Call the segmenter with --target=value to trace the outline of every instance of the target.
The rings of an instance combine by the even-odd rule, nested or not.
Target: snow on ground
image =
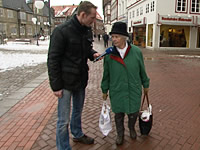
[[[0,51],[0,72],[5,72],[3,71],[14,69],[15,67],[28,66],[34,66],[39,64],[44,63],[47,61],[47,53],[43,54],[40,53],[40,54],[31,53],[31,51],[41,51],[48,50],[49,41],[47,40],[45,41],[39,41],[39,45],[38,47],[35,43],[34,45],[30,44],[18,43],[12,42],[8,42],[8,43],[4,45],[0,45],[0,49],[3,49],[3,51]],[[24,51],[19,53],[20,49]],[[15,51],[16,49],[16,53],[14,52],[12,52]],[[10,51],[11,49],[12,51],[11,53]]]
[[[22,42],[7,42],[7,44],[1,45],[0,44],[0,49],[13,50],[35,50],[33,51],[38,50],[47,50],[49,45],[49,40],[44,40],[46,41],[41,41],[37,42],[39,43],[39,46],[36,45],[36,42],[35,44],[31,43],[32,44],[26,44]]]

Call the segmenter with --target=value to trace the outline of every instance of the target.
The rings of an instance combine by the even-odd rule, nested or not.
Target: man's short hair
[[[91,12],[91,8],[97,9],[97,6],[96,6],[90,2],[88,1],[82,1],[78,7],[77,13],[79,16],[81,12],[85,12],[88,16]]]

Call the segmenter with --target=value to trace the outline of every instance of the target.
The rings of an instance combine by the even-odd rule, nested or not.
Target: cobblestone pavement
[[[136,140],[131,140],[127,126],[127,116],[125,119],[125,140],[123,146],[116,146],[115,143],[116,133],[113,114],[111,111],[111,115],[113,124],[113,129],[106,138],[105,138],[99,130],[98,123],[99,116],[102,104],[100,85],[102,74],[102,60],[95,63],[89,62],[90,72],[89,81],[86,93],[86,99],[82,119],[82,125],[84,133],[96,139],[94,145],[85,145],[78,143],[73,143],[71,135],[70,143],[73,150],[181,150],[200,150],[200,130],[199,126],[200,122],[200,80],[199,76],[200,72],[200,59],[195,57],[183,57],[179,55],[188,55],[188,53],[183,51],[171,52],[172,51],[159,52],[142,49],[144,56],[147,72],[151,80],[149,96],[153,109],[154,118],[153,127],[149,135],[150,136],[141,136],[139,131],[138,122],[136,124],[136,129],[138,136]],[[57,105],[57,99],[53,96],[48,84],[48,78],[43,82],[14,106],[0,118],[0,150],[19,150],[23,149],[28,150],[56,150],[55,134],[56,128],[57,113],[56,109]],[[101,43],[96,42],[94,47],[100,51],[104,50]],[[200,52],[196,51],[192,51],[192,55],[199,56]]]
[[[11,70],[3,71],[5,72],[0,72],[0,101],[2,101],[7,97],[13,92],[21,88],[26,84],[37,77],[43,73],[47,71],[46,63],[42,63],[35,66],[27,66],[17,67]],[[35,54],[35,53],[39,54],[43,54],[47,53],[47,49],[46,51],[16,51],[6,50],[0,49],[1,52],[5,52],[13,54],[14,53],[30,53]]]

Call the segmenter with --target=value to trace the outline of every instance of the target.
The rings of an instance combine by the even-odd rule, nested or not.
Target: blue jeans
[[[74,138],[79,138],[83,136],[84,135],[82,131],[81,122],[81,117],[84,104],[85,94],[85,89],[81,89],[77,91],[74,92],[70,91],[64,89],[62,98],[59,98],[58,101],[58,117],[56,133],[56,142],[58,150],[71,150],[71,147],[69,143],[69,132],[68,128],[70,123],[70,126],[71,132]],[[71,121],[70,121],[71,101],[71,97],[72,99],[73,104],[72,106],[72,110]]]

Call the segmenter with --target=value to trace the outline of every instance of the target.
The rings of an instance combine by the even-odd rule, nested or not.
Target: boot
[[[115,122],[116,126],[117,134],[116,144],[118,145],[122,145],[124,140],[124,118],[125,114],[123,113],[116,113],[115,116]]]
[[[138,112],[135,113],[129,114],[128,115],[128,127],[130,131],[130,136],[132,139],[136,139],[137,135],[136,131],[135,130],[135,124],[138,116]]]

